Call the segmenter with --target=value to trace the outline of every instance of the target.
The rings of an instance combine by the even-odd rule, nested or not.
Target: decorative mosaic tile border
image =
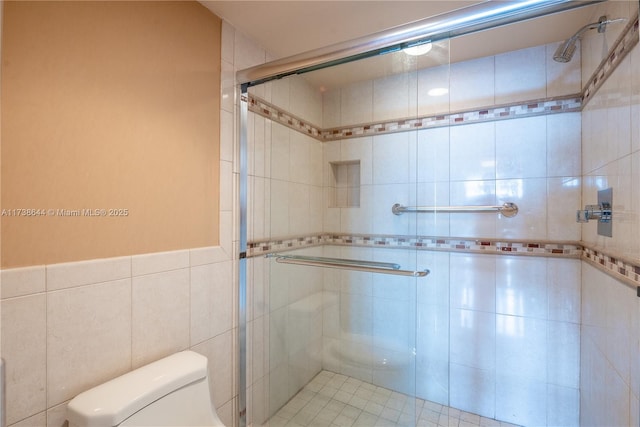
[[[594,73],[585,85],[582,95],[582,105],[586,105],[588,101],[592,98],[626,56],[639,41],[639,19],[637,15],[625,28],[612,47],[608,56],[599,65]]]
[[[248,257],[254,257],[276,252],[323,245],[330,245],[368,247],[395,249],[411,249],[435,251],[466,252],[484,254],[527,255],[534,256],[550,256],[580,258],[583,249],[579,244],[529,241],[514,241],[483,239],[472,239],[424,236],[400,236],[339,234],[329,233],[317,235],[270,241],[252,242],[248,244]]]
[[[348,246],[395,249],[411,249],[429,251],[461,252],[479,254],[508,255],[571,258],[581,258],[605,273],[633,288],[640,287],[640,264],[604,253],[599,250],[588,247],[584,247],[576,243],[564,243],[548,242],[453,238],[446,237],[367,235],[329,233],[269,241],[251,242],[248,245],[248,257],[257,257],[272,253],[325,245]]]
[[[321,131],[320,136],[321,141],[332,141],[350,138],[424,129],[462,125],[523,117],[580,111],[582,103],[579,95],[568,95],[570,96],[528,101],[521,103],[516,103],[477,110],[471,110],[449,114],[423,117],[412,119],[394,120],[378,123],[349,127],[329,129]]]
[[[290,250],[316,246],[323,245],[324,243],[324,235],[319,234],[309,236],[267,241],[248,242],[247,257],[253,257],[286,250]]]
[[[260,98],[250,94],[242,98],[248,102],[248,110],[278,123],[307,135],[319,140],[321,140],[320,133],[321,135],[322,130],[308,122],[303,120],[280,108]]]
[[[453,113],[407,119],[393,120],[348,127],[321,129],[253,95],[248,95],[247,100],[249,110],[264,117],[323,142],[359,137],[459,125],[542,115],[580,111],[582,106],[580,93],[569,96],[527,101],[523,103],[515,103],[477,110],[471,110]]]
[[[351,235],[328,235],[325,239],[326,244],[341,245],[367,246],[408,249],[428,250],[457,251],[490,254],[528,255],[545,256],[551,255],[556,256],[562,256],[579,257],[581,252],[581,246],[574,244],[524,241],[512,241],[481,239],[474,239],[422,236],[413,237],[401,236],[373,236]]]
[[[598,250],[588,247],[583,247],[582,258],[587,261],[592,265],[616,279],[632,287],[640,287],[640,264],[627,261],[604,253]]]

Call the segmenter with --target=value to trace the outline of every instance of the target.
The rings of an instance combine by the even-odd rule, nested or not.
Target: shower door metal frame
[[[468,7],[398,26],[367,36],[317,49],[241,70],[236,73],[236,79],[239,84],[253,86],[291,75],[308,72],[387,53],[398,51],[406,48],[440,40],[449,39],[468,34],[551,14],[600,3],[607,0],[535,0],[511,1],[489,0]]]
[[[247,290],[247,212],[248,154],[247,150],[248,88],[288,76],[308,72],[341,64],[401,50],[412,46],[455,37],[551,14],[603,2],[607,0],[527,0],[516,2],[505,2],[490,0],[475,5],[396,27],[364,37],[318,49],[242,70],[236,72],[240,106],[239,141],[239,221],[238,278],[238,350],[239,354],[238,379],[238,423],[240,427],[246,427],[246,393],[247,389],[246,378],[247,346],[246,339],[247,313],[246,300]]]
[[[247,352],[246,334],[247,320],[247,232],[247,206],[248,168],[248,142],[247,135],[248,103],[246,97],[248,93],[248,85],[241,85],[238,98],[240,102],[239,108],[240,118],[239,141],[239,194],[239,213],[240,219],[239,223],[238,284],[238,406],[237,410],[239,427],[246,427],[247,408],[246,403],[246,374]]]

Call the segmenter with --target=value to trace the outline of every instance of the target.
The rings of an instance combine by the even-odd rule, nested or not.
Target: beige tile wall
[[[213,400],[226,424],[232,425],[235,324],[233,320],[233,264],[227,251],[222,246],[128,257],[8,270],[2,271],[2,355],[6,361],[7,385],[7,424],[63,426],[65,404],[78,393],[138,367],[178,351],[190,349],[208,356]]]
[[[635,290],[620,284],[614,279],[586,263],[582,263],[583,289],[583,297],[581,339],[581,367],[580,371],[581,399],[581,409],[580,426],[637,426],[639,421],[640,365],[637,360],[640,349],[640,299],[636,297]]]
[[[597,203],[597,191],[612,186],[614,211],[613,238],[597,235],[597,222],[593,221],[582,225],[582,242],[613,256],[640,261],[640,102],[640,48],[637,44],[584,108],[582,114],[582,172],[583,176],[582,195],[583,204]],[[581,409],[580,426],[618,425],[638,425],[640,416],[640,364],[637,359],[640,352],[640,303],[635,291],[584,262],[582,268],[583,297],[581,339]],[[610,25],[604,35],[590,31],[582,41],[583,63],[583,82],[602,59],[603,46],[610,46],[627,23]],[[613,18],[632,16],[638,11],[638,2],[608,2],[602,4],[592,17],[596,20],[601,14]]]
[[[584,205],[597,203],[597,191],[612,187],[615,217],[613,225],[613,238],[597,235],[597,222],[593,221],[582,225],[582,240],[588,245],[599,248],[612,255],[633,259],[640,259],[640,220],[638,214],[640,203],[640,188],[637,177],[640,169],[638,158],[640,151],[640,138],[638,114],[640,103],[640,50],[637,45],[618,67],[584,108],[582,132],[583,138],[583,159],[582,170],[583,176],[582,197]]]

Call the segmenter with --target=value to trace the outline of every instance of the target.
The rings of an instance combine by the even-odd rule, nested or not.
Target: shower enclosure
[[[551,59],[561,41],[456,62],[455,45],[449,37],[432,38],[371,48],[379,54],[346,61],[329,58],[330,68],[313,64],[301,74],[290,70],[243,86],[241,167],[247,171],[239,190],[246,205],[241,224],[241,298],[241,344],[246,337],[247,347],[241,349],[241,387],[246,381],[248,394],[240,398],[253,425],[428,425],[453,419],[477,425],[490,419],[521,425],[579,425],[580,299],[580,230],[572,213],[580,207],[580,60],[560,65]]]
[[[300,425],[307,425],[319,416],[327,421],[357,419],[367,407],[372,418],[378,411],[407,425],[415,425],[415,401],[400,396],[416,396],[417,354],[424,355],[435,341],[417,333],[418,321],[431,322],[424,316],[432,310],[420,306],[417,301],[428,301],[425,293],[436,291],[436,276],[428,277],[427,272],[435,262],[434,254],[415,250],[420,229],[431,229],[442,221],[441,215],[426,215],[419,224],[413,215],[395,216],[390,209],[396,203],[411,205],[440,202],[418,192],[425,186],[436,186],[435,180],[425,178],[418,184],[418,140],[416,132],[384,133],[356,138],[342,137],[347,127],[377,121],[381,123],[419,116],[418,105],[409,99],[416,97],[419,63],[428,59],[445,79],[448,74],[448,41],[433,44],[429,58],[414,57],[398,52],[270,83],[271,102],[279,108],[287,102],[287,110],[306,123],[321,124],[319,128],[304,133],[272,120],[270,143],[270,179],[264,181],[270,220],[266,226],[272,236],[285,236],[283,243],[269,241],[271,253],[315,257],[315,266],[338,259],[342,269],[284,264],[276,257],[268,258],[269,284],[269,414],[273,423],[284,423],[287,411],[302,403],[300,399],[288,401],[309,382],[316,401],[329,404],[320,411],[293,413]],[[428,387],[445,390],[447,378],[434,371]],[[433,308],[440,308],[446,289],[436,293],[440,299],[427,298]],[[436,157],[435,147],[424,147],[422,157]],[[384,406],[392,391],[398,394],[393,408]],[[376,394],[377,386],[388,390],[389,396]],[[249,89],[249,97],[261,98],[259,92]],[[447,330],[446,322],[430,335]],[[315,135],[325,134],[324,142],[319,143]],[[335,76],[351,78],[337,82]],[[254,184],[254,198],[260,184]],[[449,314],[440,309],[443,319]]]

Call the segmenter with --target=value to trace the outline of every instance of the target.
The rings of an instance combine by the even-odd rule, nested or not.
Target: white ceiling
[[[260,45],[276,59],[285,57],[356,38],[474,4],[480,1],[434,0],[410,1],[381,0],[375,1],[358,1],[344,0],[322,1],[303,0],[293,1],[241,1],[200,0],[203,5]],[[450,63],[561,41],[571,36],[595,15],[594,5],[452,39],[449,47]]]

